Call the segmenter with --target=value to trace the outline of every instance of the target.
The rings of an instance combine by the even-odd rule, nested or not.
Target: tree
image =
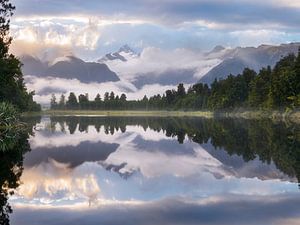
[[[293,76],[290,77],[289,82],[289,86],[291,89],[292,95],[287,98],[291,99],[292,103],[294,107],[299,107],[300,105],[300,48],[299,46],[298,53],[295,64],[295,71],[293,75]]]
[[[250,91],[248,99],[249,105],[252,107],[266,107],[267,102],[270,89],[271,74],[272,72],[270,65],[269,67],[261,69],[258,75],[254,78],[250,84]]]
[[[166,93],[166,100],[168,104],[171,104],[175,99],[176,95],[174,94],[176,94],[174,90],[168,90],[164,93]]]
[[[99,93],[98,93],[95,98],[95,100],[94,98],[95,102],[101,102],[101,97]]]
[[[79,104],[81,109],[87,109],[89,105],[89,103],[88,94],[86,93],[85,95],[81,94],[80,94],[78,98]]]
[[[16,106],[20,111],[26,111],[39,110],[40,106],[33,101],[34,92],[27,92],[24,81],[23,76],[21,69],[22,64],[14,55],[9,53],[9,47],[11,43],[12,39],[9,35],[10,19],[13,14],[15,7],[7,0],[0,0],[0,101],[4,101],[9,102]]]
[[[112,101],[115,99],[115,95],[113,91],[110,93],[109,100]]]
[[[186,93],[184,86],[182,83],[180,83],[177,88],[177,95],[180,97],[184,97]]]
[[[295,55],[291,54],[287,56],[282,58],[279,62],[277,62],[272,72],[271,79],[270,83],[271,83],[270,91],[268,95],[269,99],[268,100],[268,106],[271,108],[280,108],[288,106],[290,104],[290,100],[288,98],[289,96],[293,96],[294,94],[293,86],[296,85],[290,80],[293,80],[292,77],[295,77],[295,70],[294,72],[296,59]]]
[[[105,92],[104,96],[104,100],[105,102],[109,101],[109,93],[107,92]]]
[[[77,109],[78,107],[78,102],[75,94],[73,93],[75,92],[71,92],[68,98],[68,100],[66,104],[67,106],[67,108],[72,109]]]
[[[53,109],[57,109],[57,103],[55,94],[52,94],[51,100],[50,103],[50,108]]]
[[[60,109],[64,109],[65,107],[66,102],[65,101],[65,96],[66,95],[62,94],[59,101],[58,106]]]
[[[102,104],[102,100],[100,94],[98,93],[95,98],[93,103],[92,101],[91,104],[94,109],[99,109],[100,108]]]
[[[127,97],[124,93],[122,94],[121,95],[120,99],[122,102],[126,102]]]

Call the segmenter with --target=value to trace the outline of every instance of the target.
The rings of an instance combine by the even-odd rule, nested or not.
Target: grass
[[[107,110],[109,111],[101,110],[46,110],[48,111],[44,111],[36,113],[26,113],[22,115],[27,116],[43,115],[56,116],[109,116],[113,117],[128,116],[137,117],[141,116],[141,117],[145,116],[150,117],[167,117],[196,116],[209,118],[213,118],[213,113],[208,111],[152,111],[130,110]]]
[[[3,102],[1,102],[0,105],[0,128],[6,128],[15,125],[18,121],[17,115],[18,115],[17,111],[11,104]]]
[[[234,110],[236,111],[229,112],[225,112],[221,113],[222,115],[223,116],[233,118],[255,119],[271,119],[275,121],[282,121],[296,123],[300,123],[300,111],[298,110],[281,111],[279,110]]]
[[[153,111],[131,110],[75,110],[48,110],[40,112],[34,113],[26,113],[22,116],[37,116],[41,115],[54,116],[101,116],[118,117],[122,116],[143,117],[201,117],[205,118],[224,117],[234,118],[255,119],[265,119],[280,120],[287,121],[295,123],[300,123],[300,110],[290,111],[262,110],[253,110],[238,109],[228,112],[198,111],[159,111],[151,110]]]

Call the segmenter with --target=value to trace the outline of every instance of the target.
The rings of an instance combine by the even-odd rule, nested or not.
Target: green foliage
[[[77,109],[78,107],[78,103],[76,95],[72,92],[71,92],[66,103],[66,107],[69,109]]]
[[[7,0],[0,0],[0,102],[6,101],[11,103],[17,107],[21,111],[36,111],[40,110],[40,106],[33,101],[34,92],[28,92],[25,86],[21,69],[22,64],[14,55],[9,53],[9,47],[12,39],[9,35],[9,28],[10,18],[13,14],[15,7]]]
[[[293,55],[288,55],[280,60],[275,66],[271,75],[271,87],[268,95],[269,97],[268,106],[271,108],[281,108],[289,106],[291,102],[289,101],[288,97],[296,95],[299,90],[297,90],[296,91],[294,82],[296,81],[295,79],[297,75],[294,70],[296,57]]]
[[[13,138],[9,136],[0,137],[1,142],[0,143],[0,224],[6,225],[10,224],[9,218],[9,214],[12,213],[12,209],[10,205],[8,200],[9,196],[13,194],[15,189],[20,185],[20,178],[22,174],[23,168],[23,156],[26,152],[30,151],[30,147],[28,141],[29,136],[27,130],[17,131],[17,134]]]
[[[8,103],[3,102],[1,103],[0,104],[0,127],[5,127],[9,126],[18,122],[17,116],[18,114],[16,109],[12,105]]]
[[[14,146],[15,143],[20,133],[25,129],[25,125],[19,121],[19,115],[15,107],[8,103],[0,103],[0,151],[7,151]]]
[[[230,75],[227,79],[219,81],[215,80],[211,87],[211,95],[209,96],[209,100],[208,104],[209,108],[214,109],[230,109],[238,107],[243,107],[247,106],[246,103],[249,97],[249,93],[251,89],[251,83],[256,76],[256,72],[247,68],[246,68],[241,75],[234,76]]]

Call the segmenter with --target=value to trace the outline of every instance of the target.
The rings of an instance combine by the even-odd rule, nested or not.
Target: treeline
[[[51,103],[51,109],[72,109],[115,110],[136,110],[140,109],[145,110],[218,110],[240,108],[271,109],[293,109],[300,106],[300,49],[297,57],[293,54],[283,57],[272,70],[271,67],[263,68],[257,73],[253,70],[246,68],[243,73],[236,76],[230,75],[225,79],[221,80],[216,80],[209,86],[206,84],[198,83],[190,87],[186,90],[183,84],[179,84],[176,90],[167,90],[162,96],[158,94],[149,98],[145,95],[143,99],[139,100],[128,100],[125,94],[119,96],[112,92],[110,93],[106,92],[103,98],[98,94],[94,100],[89,100],[88,94],[82,94],[77,97],[71,92],[67,100],[63,94],[58,102],[55,95],[52,96]]]

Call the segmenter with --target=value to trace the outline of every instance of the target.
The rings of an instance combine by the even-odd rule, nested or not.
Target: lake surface
[[[46,117],[38,118],[30,117],[25,120],[29,125],[29,136],[21,136],[11,145],[12,151],[1,156],[1,220],[3,224],[24,225],[110,224],[115,225],[140,224],[151,225],[174,224],[216,224],[229,225],[234,224],[293,225],[300,224],[300,191],[298,182],[300,178],[300,129],[298,125],[266,120],[208,119],[195,118],[89,117]],[[10,215],[10,205],[13,211]]]

